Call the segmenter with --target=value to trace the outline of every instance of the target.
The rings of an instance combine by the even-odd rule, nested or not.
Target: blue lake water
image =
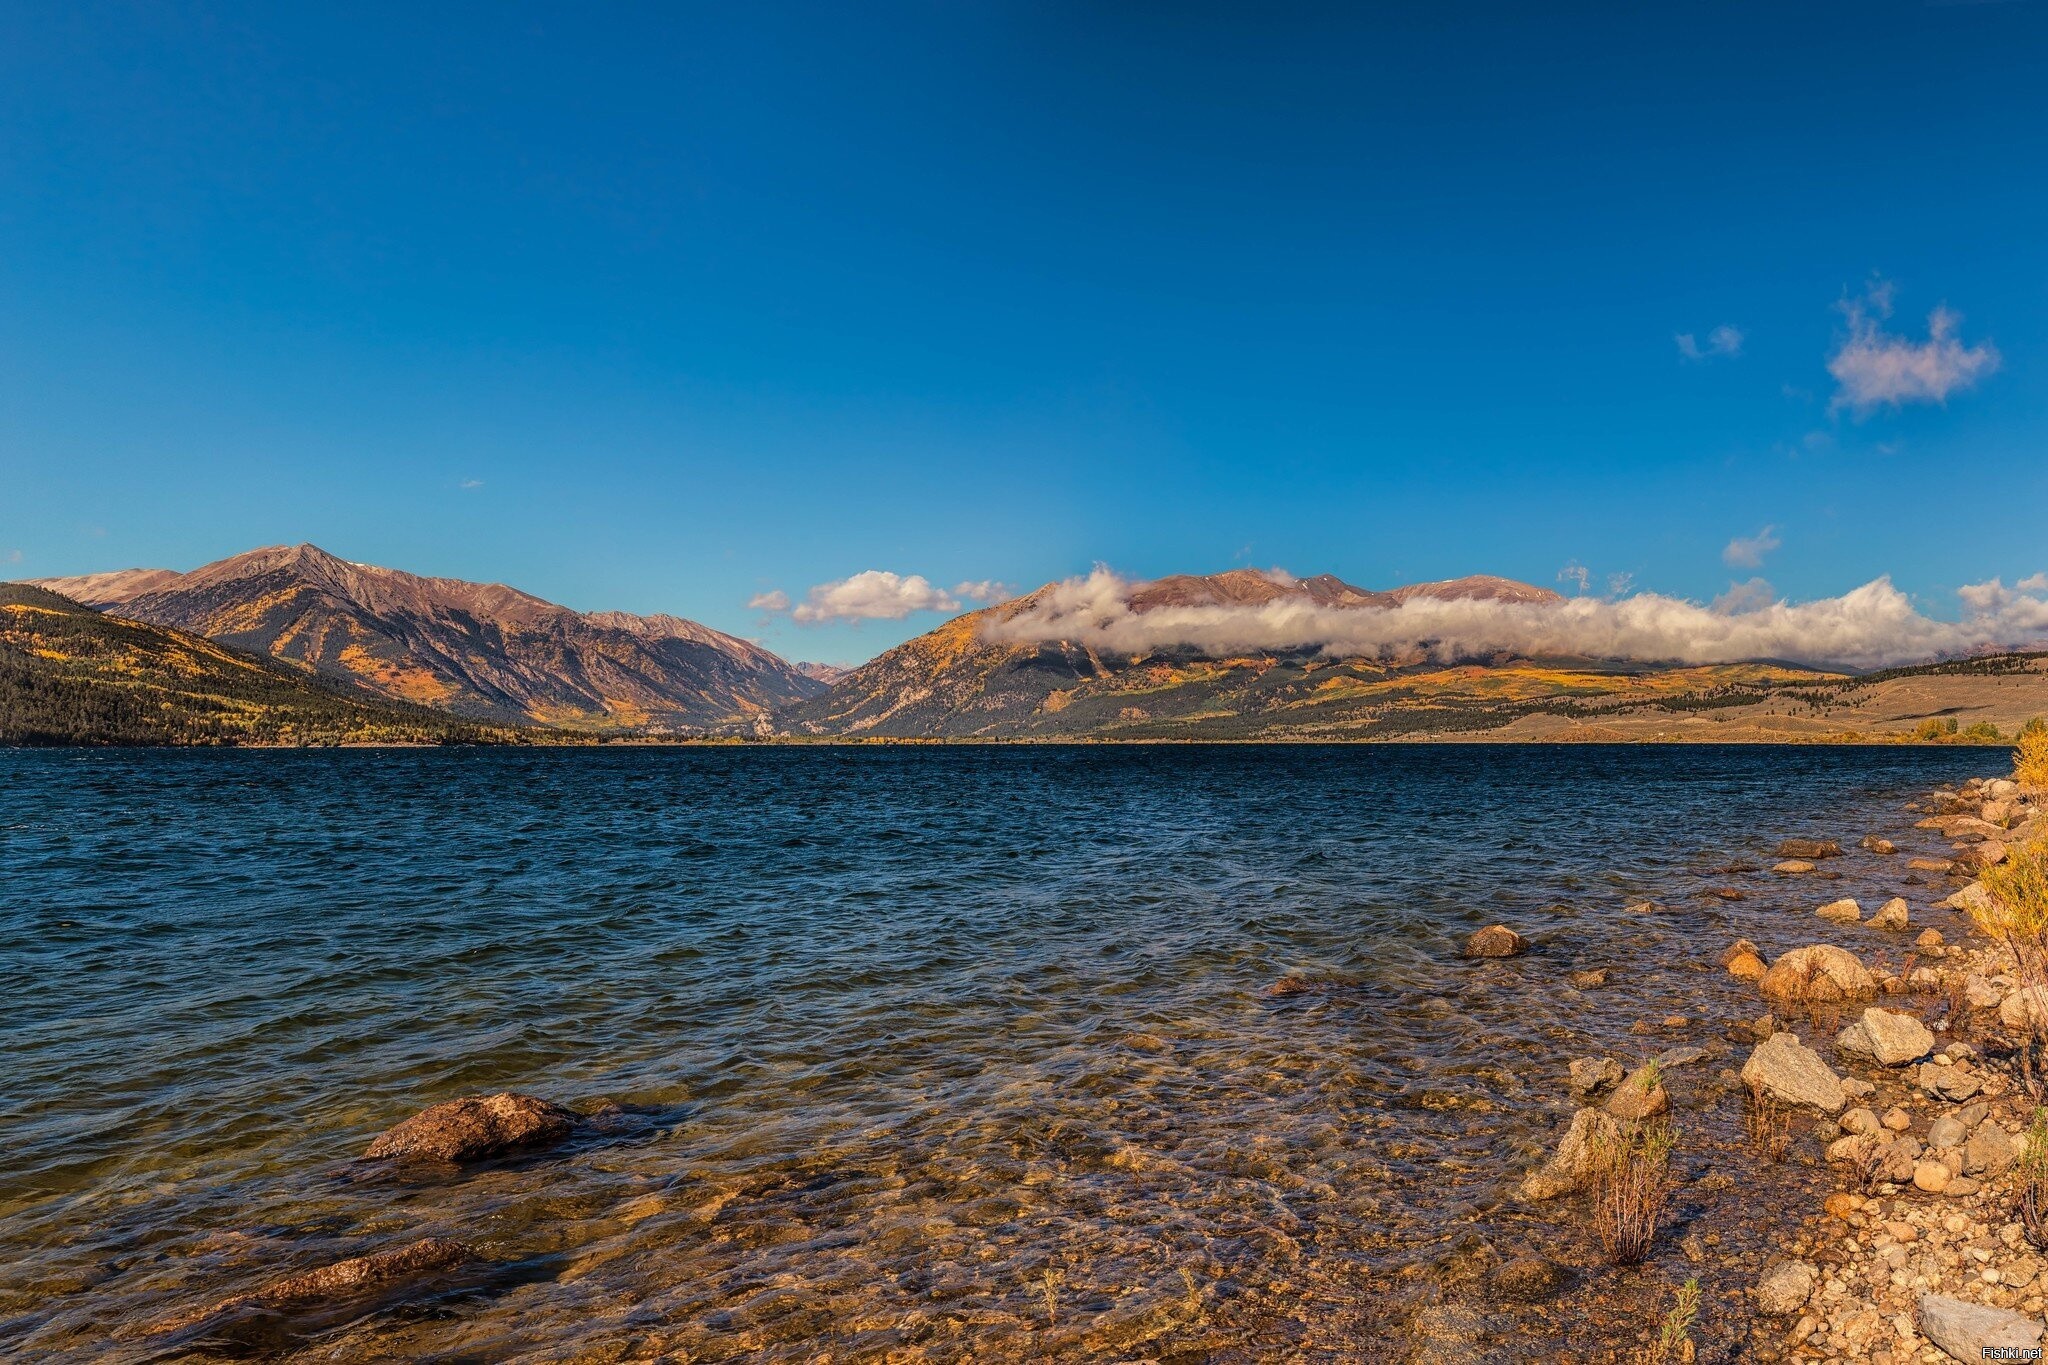
[[[325,1359],[744,1359],[1343,1358],[1406,1278],[1517,1229],[1501,1198],[1565,1113],[1563,1057],[1670,1045],[1628,1032],[1646,1018],[1758,1014],[1753,993],[1704,966],[1738,933],[1776,950],[1815,939],[1810,906],[1836,895],[1939,897],[1853,845],[1929,786],[2001,767],[2003,753],[1911,748],[1166,747],[0,752],[0,1152],[0,1355],[162,1359],[151,1324],[284,1273],[432,1233],[461,1237],[503,1268],[490,1280],[339,1323],[281,1324],[219,1350]],[[510,1087],[585,1108],[609,1099],[640,1116],[626,1136],[432,1182],[367,1179],[348,1165],[375,1133],[434,1101]],[[1826,892],[1752,868],[1787,835],[1837,836],[1853,851]],[[1506,964],[1461,961],[1461,937],[1496,920],[1517,926],[1537,949]],[[1569,989],[1570,969],[1618,967],[1604,990]],[[1740,903],[1701,894],[1726,883],[1753,889]]]

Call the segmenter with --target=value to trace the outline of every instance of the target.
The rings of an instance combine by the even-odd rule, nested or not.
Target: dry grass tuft
[[[1775,1163],[1783,1161],[1790,1152],[1792,1127],[1792,1108],[1768,1094],[1752,1089],[1743,1103],[1742,1116],[1745,1139],[1750,1149],[1767,1162]]]
[[[1611,1264],[1637,1265],[1647,1257],[1654,1243],[1673,1184],[1669,1161],[1675,1138],[1669,1123],[1651,1122],[1624,1128],[1619,1135],[1595,1139],[1588,1182],[1591,1193],[1595,1231]]]

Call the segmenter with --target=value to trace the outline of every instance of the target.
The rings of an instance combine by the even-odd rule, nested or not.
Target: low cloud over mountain
[[[980,637],[993,644],[1067,643],[1124,656],[1184,648],[1217,657],[1264,651],[1315,650],[1332,657],[1420,655],[1443,661],[1497,656],[1560,656],[1652,662],[1723,663],[1765,659],[1870,669],[1995,648],[2022,648],[2048,639],[2048,575],[2034,575],[2009,588],[1997,580],[1961,589],[1962,617],[1951,622],[1924,614],[1885,577],[1838,596],[1797,604],[1744,597],[1715,608],[1647,592],[1615,600],[1417,595],[1389,601],[1325,603],[1297,593],[1262,601],[1146,605],[1142,586],[1104,569],[1042,589],[1011,612],[985,618]]]

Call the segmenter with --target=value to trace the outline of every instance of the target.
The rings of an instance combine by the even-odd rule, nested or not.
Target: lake
[[[1937,897],[1853,842],[1910,823],[1900,804],[1933,784],[2003,768],[2004,752],[1949,748],[1496,746],[994,747],[0,752],[0,972],[7,1075],[0,1110],[0,1353],[39,1359],[164,1359],[150,1325],[281,1274],[433,1233],[463,1239],[494,1262],[484,1276],[347,1321],[266,1321],[213,1343],[225,1355],[476,1360],[1151,1359],[1369,1358],[1368,1343],[1465,1258],[1562,1232],[1503,1201],[1569,1113],[1563,1059],[1600,1050],[1627,1057],[1703,1036],[1644,1037],[1644,1020],[1756,1016],[1755,992],[1709,968],[1738,933],[1775,952],[1817,938],[1810,907],[1838,895]],[[551,1154],[430,1180],[352,1164],[373,1135],[437,1100],[501,1088],[630,1110],[632,1123]],[[1835,836],[1853,851],[1827,889],[1762,872],[1779,838]],[[1462,960],[1463,936],[1499,920],[1531,937],[1535,951],[1505,963]],[[1530,1340],[1569,1347],[1570,1321],[1532,1320]],[[1616,968],[1603,989],[1571,989],[1571,969]],[[1753,888],[1740,903],[1701,894],[1727,884]]]

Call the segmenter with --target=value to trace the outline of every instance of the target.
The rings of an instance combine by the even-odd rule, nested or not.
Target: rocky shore
[[[1814,897],[1809,941],[1771,957],[1745,939],[1719,949],[1720,970],[1755,989],[1760,1015],[1726,1030],[1723,1066],[1695,1102],[1741,1104],[1753,1161],[1735,1178],[1768,1185],[1772,1163],[1826,1176],[1806,1183],[1807,1213],[1775,1233],[1738,1303],[1699,1302],[1698,1329],[1642,1335],[1640,1347],[1594,1349],[1582,1359],[1926,1362],[2040,1358],[2048,1299],[2048,1229],[2021,1216],[2031,1142],[2048,1162],[2048,1121],[2037,1126],[2023,1058],[2048,1017],[2048,1003],[2017,977],[2012,952],[1977,928],[1968,913],[1991,895],[1977,876],[2048,833],[2048,792],[1993,777],[1937,790],[1909,806],[1914,836],[1947,840],[1945,856],[1900,857],[1897,841],[1872,833],[1855,852],[1900,863],[1902,891],[1941,878],[1948,893],[1919,911],[1901,894],[1869,913],[1855,899]],[[1548,1160],[1523,1176],[1517,1194],[1524,1203],[1578,1200],[1592,1219],[1605,1190],[1600,1157],[1633,1131],[1669,1121],[1664,1074],[1703,1061],[1709,1050],[1678,1048],[1631,1070],[1609,1056],[1572,1059],[1563,1078],[1579,1106]],[[1844,851],[1834,840],[1787,840],[1771,873],[1796,885],[1825,882]],[[1501,927],[1477,934],[1467,951],[1478,957],[1514,950]],[[1713,1264],[1713,1249],[1688,1236],[1687,1260]],[[1748,1325],[1713,1331],[1717,1313]]]

